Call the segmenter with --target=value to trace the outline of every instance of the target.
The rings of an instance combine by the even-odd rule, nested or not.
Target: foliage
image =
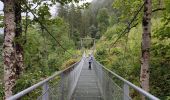
[[[71,38],[73,40],[76,47],[76,48],[80,48],[80,38],[81,38],[83,33],[82,32],[82,23],[81,25],[82,19],[82,14],[80,9],[79,6],[75,6],[75,4],[71,3],[71,5],[66,5],[64,6],[60,5],[59,10],[58,16],[62,17],[69,25],[69,38]]]
[[[3,34],[0,34],[0,46],[4,45],[3,44]]]
[[[0,14],[0,28],[3,27],[3,21],[2,23],[3,19],[3,15],[1,14]]]
[[[131,15],[135,15],[134,14],[142,4],[142,0],[129,0],[131,1],[127,0],[123,1],[125,0],[115,0],[113,4],[113,8],[117,11],[118,19],[122,22],[126,22],[134,16]]]
[[[40,26],[36,24],[29,26],[28,31],[26,36],[27,40],[25,44],[24,45],[24,60],[25,68],[23,73],[19,78],[14,89],[14,93],[16,93],[34,84],[47,77],[56,71],[61,70],[63,65],[64,62],[65,64],[65,61],[69,60],[71,56],[60,47],[53,38],[49,36],[49,34],[44,31],[45,32],[42,32]],[[46,21],[47,27],[48,29],[57,40],[68,50],[73,53],[75,52],[74,45],[73,41],[69,39],[68,34],[69,29],[68,24],[61,18],[57,17]],[[41,89],[38,89],[38,90],[26,96],[24,99],[27,99],[28,97],[35,98],[39,95]],[[65,65],[65,66],[66,67],[68,64]]]
[[[122,30],[126,27],[128,22],[133,16],[138,7],[142,5],[142,1],[129,0],[125,1],[119,0],[115,0],[112,6],[114,7],[115,13],[114,15],[109,15],[109,25],[107,25],[103,35],[97,43],[97,50],[95,55],[97,60],[98,60],[107,67],[136,85],[140,86],[139,78],[140,68],[140,61],[141,35],[142,31],[141,24],[141,17],[142,13],[140,13],[134,23],[138,23],[138,25],[133,28],[123,36],[114,44],[113,44],[118,37]],[[169,8],[169,1],[167,0],[160,4],[155,0],[153,0],[153,10],[158,8],[160,7],[164,8],[165,6],[165,10],[157,10],[160,12],[155,12],[153,13],[152,24],[152,40],[150,70],[150,92],[154,95],[158,97],[163,100],[168,100],[170,96],[170,91],[168,90],[170,86],[169,82],[170,75],[169,77],[170,63],[170,45],[170,33],[169,35],[170,30],[169,28],[170,26],[169,21],[170,17]],[[131,91],[131,95],[133,99],[138,100],[140,99],[140,95],[133,91]],[[117,15],[118,19],[114,19]]]
[[[99,10],[97,17],[98,27],[101,33],[104,33],[105,32],[107,27],[109,24],[109,16],[107,8],[103,8]]]
[[[89,27],[89,36],[93,38],[96,38],[98,30],[94,25],[93,25]]]
[[[69,67],[79,61],[77,60],[79,59],[69,59],[68,61],[64,62],[61,68],[62,69],[67,69],[65,68]]]
[[[164,0],[166,1],[166,7],[167,8],[164,12],[164,16],[161,19],[161,25],[160,23],[158,28],[157,26],[155,30],[154,29],[154,33],[153,37],[156,38],[153,42],[152,49],[152,56],[151,63],[152,61],[151,72],[151,77],[154,77],[152,78],[151,79],[151,84],[155,84],[153,85],[151,85],[152,93],[157,94],[155,95],[160,96],[161,99],[169,100],[168,99],[170,96],[168,88],[170,88],[170,74],[167,73],[170,73],[170,39],[170,33],[169,35],[170,29],[170,25],[169,20],[170,16],[169,11],[169,6],[167,6],[168,5],[170,5],[170,3],[168,4],[169,1]]]
[[[66,60],[70,59],[72,55],[67,54],[66,50],[64,50],[60,47],[61,45],[68,50],[69,52],[73,53],[76,51],[73,39],[70,39],[69,34],[69,32],[70,28],[67,22],[61,18],[57,17],[55,18],[51,18],[50,10],[49,6],[50,7],[54,5],[59,2],[61,4],[67,4],[71,2],[79,3],[79,0],[52,0],[48,1],[34,0],[29,1],[23,0],[19,0],[15,2],[19,4],[21,4],[18,2],[22,1],[21,6],[22,6],[21,11],[25,13],[29,13],[29,12],[33,13],[34,17],[34,19],[33,20],[28,18],[28,20],[24,19],[23,18],[22,23],[18,23],[20,24],[24,23],[23,28],[25,30],[25,34],[21,34],[24,35],[18,38],[14,40],[22,40],[24,37],[24,44],[22,45],[24,48],[24,66],[25,68],[22,75],[17,80],[16,84],[13,91],[16,93],[34,84],[39,81],[40,81],[41,78],[45,78],[50,75],[54,72],[60,70],[62,65]],[[33,100],[36,95],[37,90],[31,94],[28,95],[28,97],[32,97]],[[56,38],[56,42],[50,35],[49,37],[49,32]],[[81,17],[81,11],[77,9],[76,13],[78,13]],[[42,25],[43,24],[49,31],[47,33]],[[76,24],[74,24],[76,28],[81,27],[80,25]],[[0,15],[0,22],[3,18],[2,14]],[[4,97],[2,95],[3,93],[1,92],[0,97]],[[84,6],[84,7],[88,6],[87,2]],[[2,23],[0,23],[1,28],[5,25],[1,25]],[[1,37],[0,39],[0,43],[2,41]],[[2,72],[0,69],[0,74],[2,74]],[[0,92],[1,90],[2,92],[2,88],[0,87]],[[0,80],[0,85],[1,86],[2,86],[1,82]],[[3,58],[1,57],[0,57],[1,60]],[[59,43],[61,44],[60,46]]]

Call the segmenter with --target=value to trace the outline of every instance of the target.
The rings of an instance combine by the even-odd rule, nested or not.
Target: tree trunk
[[[141,86],[145,91],[149,91],[149,67],[150,51],[151,35],[151,11],[152,13],[151,5],[151,1],[153,0],[144,0],[145,4],[144,5],[144,12],[142,24],[143,28],[142,40],[141,51],[142,55],[141,56],[141,69],[140,78]],[[143,100],[146,98],[142,97]]]
[[[16,67],[15,65],[16,69],[16,76],[19,77],[19,76],[22,72],[24,67],[23,56],[23,46],[22,31],[22,26],[21,19],[22,21],[21,12],[21,2],[22,1],[18,0],[16,1],[15,2],[15,18],[16,28],[15,33],[16,33],[15,37],[16,39],[15,43],[16,55]]]
[[[15,22],[15,18],[14,5],[14,1],[16,0],[4,0],[4,26],[5,24],[4,29],[5,27],[4,32],[4,38],[3,51],[3,55],[4,71],[4,83],[5,91],[4,89],[5,95],[5,99],[11,96],[12,94],[12,88],[14,87],[15,83],[15,54],[14,44],[15,30],[16,27]]]

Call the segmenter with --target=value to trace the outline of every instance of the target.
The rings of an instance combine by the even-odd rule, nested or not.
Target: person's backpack
[[[92,56],[91,55],[89,62],[92,62],[93,60]]]

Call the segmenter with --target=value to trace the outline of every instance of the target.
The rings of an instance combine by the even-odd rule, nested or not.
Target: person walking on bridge
[[[94,56],[90,55],[89,60],[89,70],[91,70],[91,65],[93,61],[93,57]]]

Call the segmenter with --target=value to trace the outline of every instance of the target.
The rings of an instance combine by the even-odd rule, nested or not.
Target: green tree
[[[1,13],[0,15],[0,27],[3,27],[3,19],[4,17]]]
[[[107,8],[103,8],[101,9],[100,9],[97,15],[98,29],[99,27],[100,33],[104,34],[103,33],[107,30],[107,26],[109,26],[109,16]]]
[[[4,76],[5,92],[5,99],[10,98],[8,97],[12,96],[13,91],[12,93],[12,91],[15,84],[15,61],[16,63],[15,54],[15,49],[13,45],[14,41],[16,25],[15,22],[15,2],[12,1],[14,0],[4,0],[4,23],[5,27],[4,25],[5,30],[4,33],[5,31],[3,50],[3,54],[4,70]]]
[[[151,36],[151,19],[152,9],[152,5],[151,1],[153,0],[144,0],[145,4],[144,5],[144,12],[142,24],[143,30],[142,38],[141,49],[141,67],[140,80],[141,86],[145,91],[149,91],[149,75],[150,71],[149,73],[150,59],[150,52]],[[142,100],[145,100],[145,97],[142,97]]]
[[[152,42],[151,57],[151,66],[150,71],[151,69],[150,78],[150,85],[151,83],[150,87],[152,91],[151,92],[157,96],[158,96],[161,98],[159,99],[168,100],[170,96],[169,92],[170,93],[168,89],[170,86],[169,82],[170,80],[168,77],[169,77],[169,74],[167,73],[170,73],[169,70],[170,62],[169,64],[170,56],[170,42],[169,40],[170,36],[169,31],[170,33],[170,29],[169,25],[170,25],[169,21],[170,15],[169,16],[170,10],[170,2],[168,0],[164,0],[166,1],[162,2],[163,4],[165,3],[165,10],[163,10],[160,12],[159,12],[161,16],[158,17],[161,17],[162,23],[158,25],[160,26],[156,28],[155,28],[153,36],[153,38],[156,38],[156,40]]]
[[[92,38],[96,38],[96,33],[97,35],[98,30],[93,24],[90,28],[89,26],[89,33],[91,37]]]
[[[5,94],[5,99],[11,96],[13,93],[12,91],[15,84],[16,76],[16,62],[18,67],[23,67],[23,63],[20,63],[20,61],[23,62],[23,54],[22,45],[18,42],[16,42],[16,47],[14,45],[14,40],[18,41],[21,39],[22,41],[21,31],[22,33],[21,24],[21,11],[26,8],[27,9],[30,11],[31,7],[35,5],[32,4],[37,4],[37,6],[38,6],[42,4],[46,4],[49,6],[56,3],[56,2],[60,2],[61,4],[65,4],[73,1],[71,0],[67,0],[57,1],[51,0],[50,4],[42,2],[39,0],[34,0],[30,2],[27,2],[24,0],[22,2],[19,0],[12,1],[10,0],[1,0],[4,4],[4,23],[5,31],[4,41],[3,54],[4,66],[4,70]],[[74,0],[74,2],[78,2],[80,0]],[[36,7],[35,9],[31,11],[35,13]],[[15,53],[15,47],[17,51],[17,53]],[[41,12],[41,14],[39,13],[41,15],[44,12]],[[21,5],[23,6],[21,9]],[[47,10],[49,10],[48,8]],[[16,38],[17,36],[17,40]],[[20,59],[22,60],[19,60]]]

